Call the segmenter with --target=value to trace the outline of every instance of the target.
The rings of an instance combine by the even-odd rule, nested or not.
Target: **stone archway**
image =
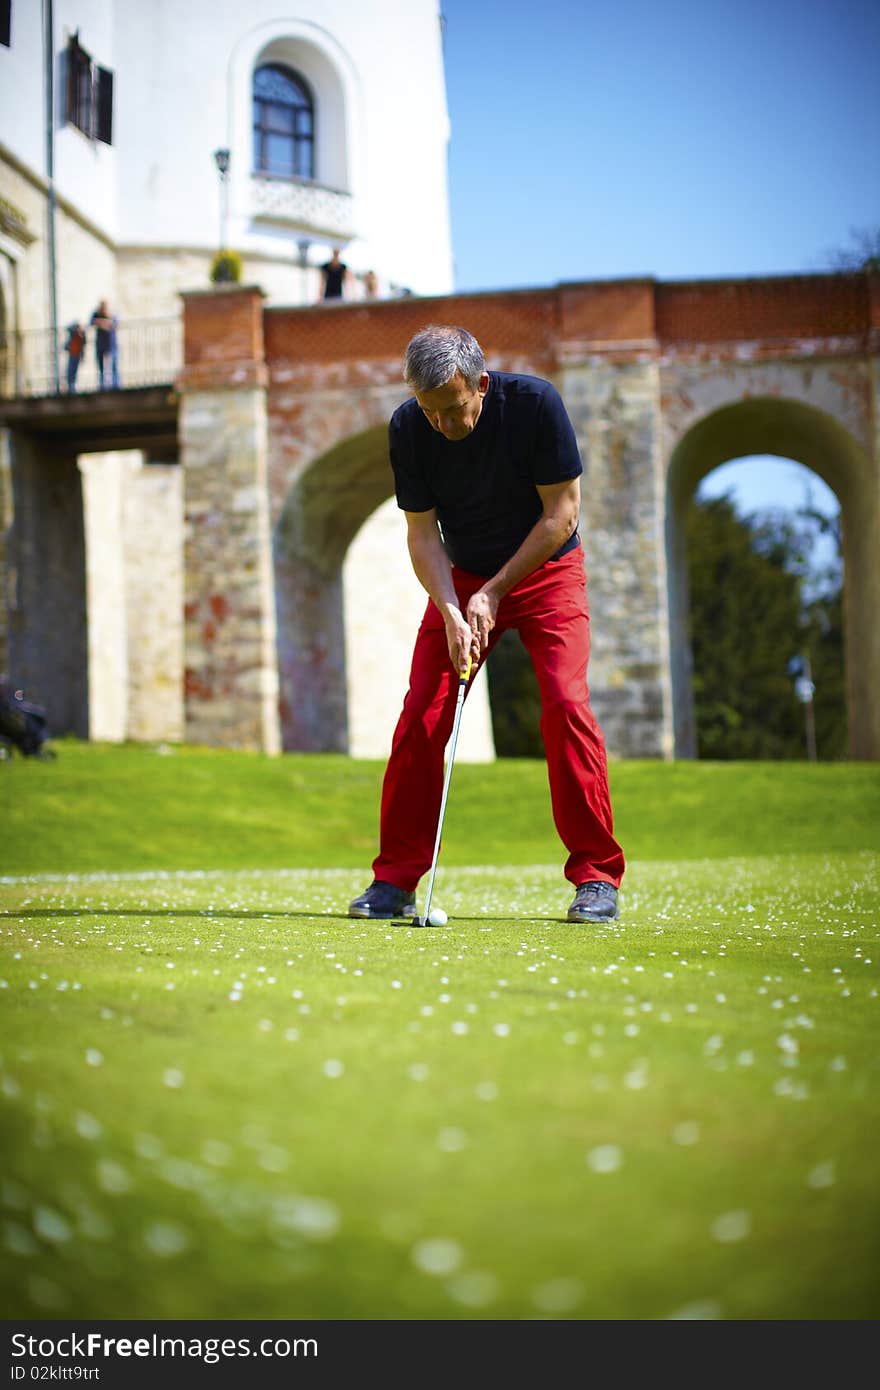
[[[368,644],[381,644],[367,668],[346,669],[349,653],[364,652],[364,633],[353,643],[351,603],[346,600],[345,562],[352,542],[392,493],[392,477],[388,462],[387,425],[383,422],[338,444],[299,476],[284,501],[273,536],[281,737],[283,751],[341,751],[364,757],[385,757],[406,688],[413,640],[427,598],[413,576],[405,545],[405,528],[382,526],[368,549],[369,563],[358,575],[369,592]],[[481,673],[468,696],[468,716],[458,752],[460,761],[491,762],[494,752],[486,677]],[[364,738],[365,722],[370,724],[371,738]],[[384,575],[375,574],[373,565],[383,565]]]
[[[389,496],[391,483],[387,452],[387,426],[371,428],[343,441],[317,460],[297,479],[287,496],[273,533],[282,749],[286,751],[348,751],[347,688],[345,658],[342,562],[350,542],[364,521]]]
[[[689,602],[684,522],[685,509],[700,479],[727,461],[753,454],[773,454],[794,459],[817,473],[835,493],[840,501],[845,575],[844,614],[847,661],[847,699],[851,756],[874,757],[880,742],[880,718],[873,694],[880,678],[880,645],[875,618],[880,591],[880,565],[875,544],[878,524],[876,487],[872,483],[868,454],[851,433],[826,411],[788,397],[753,396],[718,408],[693,424],[676,444],[669,461],[666,484],[666,545],[675,756],[696,756],[691,652],[687,633]]]

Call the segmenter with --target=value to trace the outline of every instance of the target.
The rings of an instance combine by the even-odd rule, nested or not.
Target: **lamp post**
[[[806,745],[808,761],[817,761],[814,702],[815,685],[812,679],[811,662],[805,653],[797,664],[794,683],[796,697],[804,705]]]
[[[311,242],[307,239],[300,239],[297,243],[299,265],[301,269],[301,291],[302,301],[304,304],[308,302],[308,279],[309,253]]]
[[[230,163],[230,152],[228,148],[222,148],[214,151],[214,160],[220,176],[221,198],[220,245],[220,251],[226,250],[227,198],[227,179]]]

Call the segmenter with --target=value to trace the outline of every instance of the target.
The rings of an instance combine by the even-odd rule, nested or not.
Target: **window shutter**
[[[113,90],[113,73],[107,69],[98,66],[96,87],[97,93],[97,118],[96,133],[97,139],[107,144],[112,144]]]
[[[76,59],[76,52],[72,38],[64,53],[64,57],[66,68],[66,100],[65,117],[68,122],[76,124],[77,106],[76,94],[77,90],[78,69]]]

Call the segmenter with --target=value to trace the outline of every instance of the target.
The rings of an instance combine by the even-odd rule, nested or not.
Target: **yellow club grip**
[[[466,666],[460,670],[459,677],[462,682],[465,682],[469,680],[472,668],[472,658],[469,653],[467,660]]]

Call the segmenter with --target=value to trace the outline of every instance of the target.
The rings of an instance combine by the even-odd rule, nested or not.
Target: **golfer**
[[[415,889],[432,862],[444,777],[444,752],[453,725],[460,672],[472,657],[474,673],[506,630],[517,629],[532,661],[540,688],[541,722],[555,826],[569,854],[563,872],[577,891],[566,915],[573,922],[601,922],[616,919],[625,858],[614,836],[604,740],[589,705],[587,672],[590,644],[583,554],[578,533],[581,463],[573,428],[559,394],[549,382],[531,376],[487,371],[480,344],[460,327],[429,326],[409,341],[403,378],[415,394],[393,413],[388,431],[397,502],[405,514],[410,562],[430,598],[415,643],[408,691],[394,736],[382,789],[379,852],[372,865],[374,882],[349,905],[350,917],[388,918],[415,914]]]

